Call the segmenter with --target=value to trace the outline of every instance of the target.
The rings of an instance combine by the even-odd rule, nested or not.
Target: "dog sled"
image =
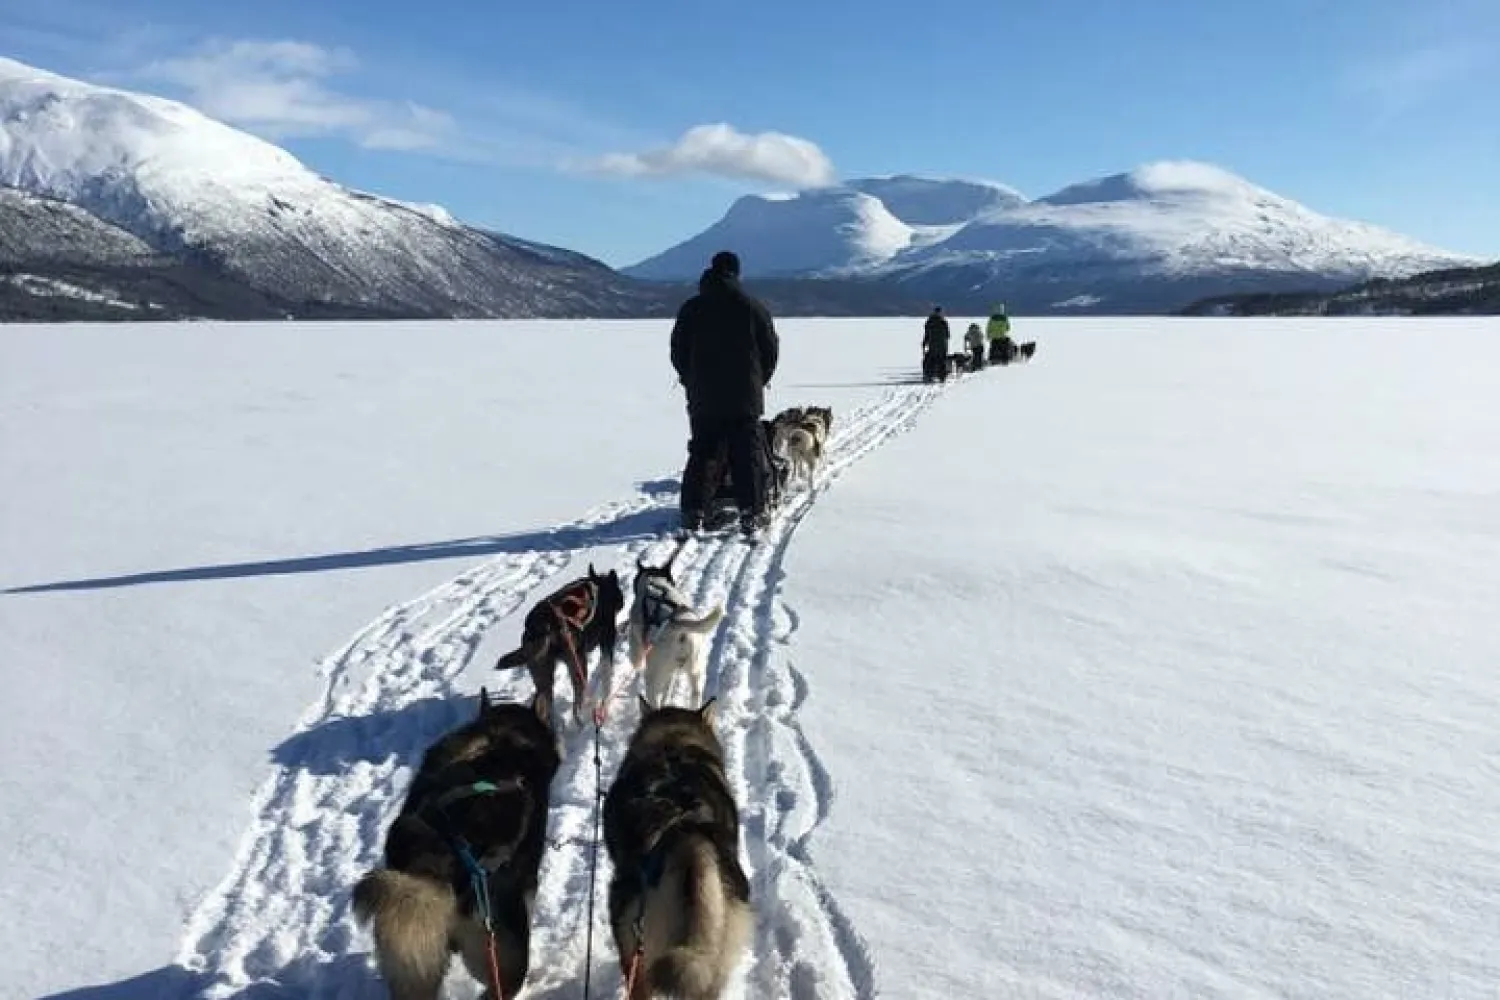
[[[708,464],[706,498],[704,508],[704,529],[710,531],[726,530],[741,523],[741,514],[736,498],[726,441]],[[771,421],[761,421],[761,447],[758,452],[763,481],[766,485],[766,512],[771,514],[780,507],[790,475],[790,462],[784,457],[775,453],[771,436]]]

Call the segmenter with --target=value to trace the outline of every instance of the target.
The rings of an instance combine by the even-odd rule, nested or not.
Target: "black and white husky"
[[[631,984],[628,1000],[671,996],[680,1000],[718,1000],[749,945],[755,922],[748,880],[740,861],[740,813],[724,765],[724,751],[714,728],[714,701],[697,708],[641,706],[642,717],[602,807],[605,843],[614,871],[608,890],[608,913],[623,975]]]
[[[677,676],[686,676],[690,688],[688,704],[702,704],[706,680],[705,656],[713,631],[723,616],[723,606],[716,606],[706,614],[699,613],[676,585],[673,574],[676,553],[667,564],[657,567],[648,566],[638,559],[633,585],[634,597],[628,625],[629,656],[633,668],[638,671],[644,668],[643,691],[646,700],[654,709],[663,706]]]

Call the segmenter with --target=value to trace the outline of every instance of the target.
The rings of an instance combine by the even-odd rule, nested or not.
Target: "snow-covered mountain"
[[[1025,197],[1014,189],[992,181],[897,175],[851,180],[846,186],[879,199],[897,218],[914,227],[947,227],[961,224],[992,211],[1024,203]]]
[[[981,311],[998,298],[1020,311],[1169,312],[1202,297],[1244,292],[1337,288],[1360,280],[1477,263],[1366,225],[1327,218],[1212,166],[1165,162],[1073,186],[1033,202],[998,182],[901,176],[863,178],[795,195],[745,197],[709,230],[622,273],[584,255],[463,224],[437,206],[406,203],[350,189],[316,174],[285,151],[171,100],[80,82],[0,57],[0,185],[48,200],[31,202],[14,193],[0,199],[0,261],[44,262],[80,282],[87,267],[107,269],[106,293],[130,300],[157,294],[132,285],[144,273],[184,309],[235,318],[269,315],[433,316],[658,316],[671,313],[714,251],[735,248],[774,309],[784,304],[797,314],[906,313],[938,300],[955,311]]]
[[[743,198],[711,229],[626,272],[654,279],[682,279],[695,272],[715,249],[741,249],[748,270],[768,274],[876,277],[957,309],[984,309],[996,299],[1026,311],[1139,312],[1178,308],[1196,297],[1230,291],[1337,286],[1372,277],[1402,275],[1477,262],[1369,225],[1326,217],[1215,166],[1193,162],[1162,162],[1072,186],[1031,202],[1004,186],[913,178],[860,180],[786,199]]]
[[[879,199],[858,191],[840,188],[800,193],[795,196],[747,196],[735,201],[724,218],[701,234],[625,271],[632,276],[657,280],[678,280],[696,277],[716,250],[732,248],[739,254],[747,271],[755,274],[777,276],[830,273],[870,266],[889,260],[912,240],[912,228],[893,215]]]
[[[680,280],[696,277],[715,251],[729,247],[739,253],[748,272],[768,276],[839,275],[879,267],[906,251],[943,241],[975,217],[1025,201],[1018,193],[1001,185],[983,182],[902,176],[860,179],[839,186],[805,191],[794,195],[752,195],[739,198],[721,220],[702,233],[654,257],[624,270],[632,276],[654,280]]]
[[[282,149],[209,118],[178,102],[80,82],[0,57],[0,184],[70,203],[131,234],[154,249],[208,265],[255,288],[295,302],[339,303],[374,314],[464,316],[626,315],[661,309],[660,292],[625,279],[598,261],[461,224],[431,206],[415,206],[354,191],[319,176]]]

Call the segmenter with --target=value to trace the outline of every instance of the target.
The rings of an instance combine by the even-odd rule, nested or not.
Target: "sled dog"
[[[1037,346],[1035,341],[1021,343],[1005,340],[998,340],[991,343],[990,362],[1004,365],[1029,361],[1034,356]]]
[[[352,907],[359,926],[372,926],[377,964],[394,1000],[437,1000],[452,954],[458,952],[471,976],[489,985],[488,939],[466,851],[481,873],[490,902],[501,986],[506,996],[516,996],[528,973],[530,921],[545,841],[551,782],[559,766],[558,742],[549,721],[551,712],[547,695],[537,694],[531,704],[494,703],[480,690],[478,715],[428,747],[399,814],[386,832],[383,867],[366,873],[353,888]]]
[[[706,679],[705,657],[709,641],[724,612],[722,606],[716,606],[706,614],[699,614],[675,583],[672,568],[680,548],[664,566],[648,566],[638,559],[633,584],[634,599],[628,625],[628,645],[631,664],[639,672],[644,666],[643,687],[645,700],[655,709],[664,704],[675,679],[680,675],[688,680],[690,704],[702,703]]]
[[[691,1000],[717,1000],[747,946],[754,926],[749,884],[739,860],[739,814],[725,774],[723,750],[713,728],[715,703],[711,700],[698,709],[641,705],[642,718],[603,805],[604,839],[614,870],[608,893],[609,917],[624,977],[634,983],[628,1000],[667,996]]]
[[[500,657],[494,669],[529,668],[536,691],[552,701],[557,660],[568,663],[573,695],[573,717],[580,722],[587,677],[587,657],[597,649],[604,656],[613,658],[617,643],[617,619],[624,606],[624,598],[617,571],[612,570],[606,575],[598,575],[590,563],[587,576],[573,581],[536,604],[524,619],[521,647]]]
[[[801,407],[784,411],[775,418],[778,450],[787,457],[791,465],[791,479],[802,478],[810,488],[814,484],[816,471],[822,465],[833,418],[831,407]]]

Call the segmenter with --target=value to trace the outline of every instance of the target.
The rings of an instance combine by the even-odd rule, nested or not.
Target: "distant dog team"
[[[801,480],[810,490],[816,483],[816,475],[823,465],[833,421],[833,411],[830,407],[810,406],[785,409],[771,421],[773,450],[787,459],[790,465],[790,482]]]

